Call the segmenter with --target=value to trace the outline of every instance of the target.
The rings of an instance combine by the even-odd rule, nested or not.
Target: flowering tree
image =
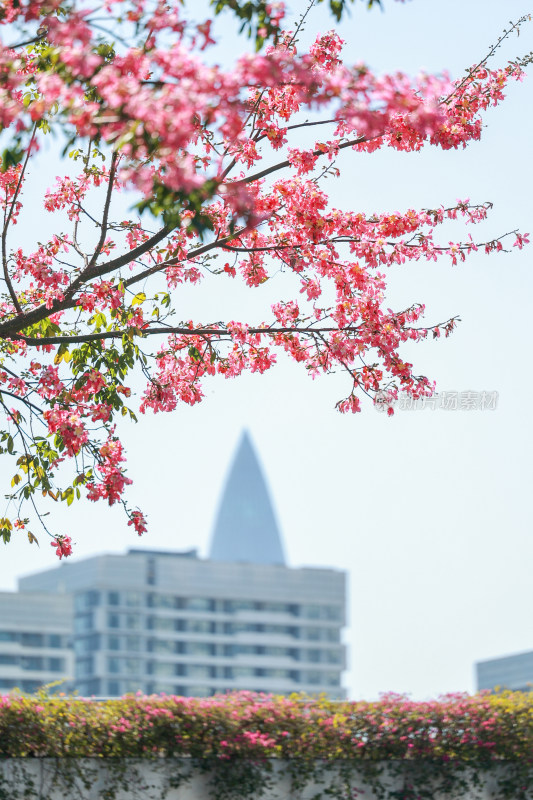
[[[415,397],[431,395],[435,386],[400,356],[401,343],[450,334],[457,319],[425,325],[421,303],[395,311],[385,307],[385,267],[410,260],[448,258],[455,263],[482,247],[487,253],[504,249],[504,236],[480,243],[472,239],[438,244],[433,234],[445,220],[461,218],[473,224],[486,218],[490,206],[458,202],[455,206],[373,215],[331,207],[322,182],[338,172],[336,158],[341,150],[372,152],[382,147],[412,152],[430,144],[445,149],[463,147],[480,137],[483,111],[502,100],[507,81],[521,79],[529,56],[492,71],[487,65],[497,46],[460,81],[426,75],[413,80],[402,74],[378,77],[363,65],[344,65],[341,59],[342,41],[334,31],[319,36],[306,54],[297,52],[295,32],[282,31],[283,6],[258,2],[257,42],[271,41],[258,55],[241,55],[231,72],[202,63],[202,51],[212,44],[211,21],[192,25],[176,0],[108,0],[96,11],[88,3],[61,6],[60,0],[9,0],[2,5],[3,46],[0,65],[0,118],[4,147],[1,173],[3,294],[0,321],[0,402],[4,417],[0,450],[16,460],[8,511],[0,521],[0,534],[7,543],[13,530],[30,524],[21,508],[26,501],[39,514],[36,501],[41,495],[70,503],[83,493],[92,501],[123,502],[130,523],[140,535],[147,528],[142,512],[126,506],[124,452],[116,430],[116,415],[136,417],[129,405],[131,372],[138,369],[147,380],[139,411],[172,411],[178,403],[195,404],[202,399],[202,382],[212,376],[236,377],[246,370],[263,373],[275,364],[277,349],[285,352],[314,376],[340,369],[347,375],[347,396],[336,405],[341,412],[360,411],[360,394],[392,400],[401,391]],[[179,285],[241,281],[252,291],[274,275],[284,286],[268,320],[178,320],[173,316],[173,298]],[[31,190],[28,167],[48,133],[56,131],[63,137],[69,166],[40,200],[57,228],[45,242],[22,246],[17,239],[17,221],[29,232],[23,205]],[[137,206],[127,218],[116,214],[116,195],[127,190]],[[60,558],[71,553],[71,537],[56,534],[52,542]],[[297,146],[300,132],[316,130],[316,141],[306,149]],[[527,236],[513,231],[509,242],[521,248]],[[242,6],[227,0],[214,5],[233,8],[242,18]],[[524,17],[503,34],[503,39],[525,22]],[[330,5],[340,15],[345,2]]]

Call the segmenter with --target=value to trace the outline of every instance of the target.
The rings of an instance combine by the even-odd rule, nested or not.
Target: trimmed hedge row
[[[355,772],[365,777],[377,797],[431,798],[436,790],[459,797],[492,775],[499,774],[496,796],[523,800],[533,798],[533,694],[515,693],[447,696],[431,702],[414,702],[402,696],[388,695],[375,702],[338,702],[294,696],[290,698],[242,693],[202,699],[171,696],[127,696],[122,699],[99,701],[77,698],[9,695],[0,698],[0,754],[5,758],[52,758],[58,761],[89,758],[118,760],[137,759],[189,759],[190,769],[213,773],[214,798],[260,796],[268,784],[273,764],[280,759],[290,764],[291,786],[299,788],[324,777],[328,769],[338,777],[330,780],[326,794],[345,797]],[[402,793],[385,791],[379,764],[394,765],[404,777]]]
[[[301,696],[283,697],[241,692],[207,698],[187,698],[176,696],[129,696],[101,701],[72,697],[22,696],[12,695],[0,696],[0,755],[11,757],[75,756],[80,757],[149,757],[154,756],[227,758],[237,756],[242,757],[381,760],[396,759],[449,759],[479,763],[497,761],[533,761],[533,693],[508,692],[494,695],[450,695],[431,702],[415,702],[399,695],[387,695],[375,702],[341,702],[306,698]]]

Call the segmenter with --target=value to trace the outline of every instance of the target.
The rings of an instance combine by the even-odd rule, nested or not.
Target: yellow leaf
[[[146,294],[143,292],[139,292],[141,293],[136,294],[132,300],[131,305],[134,306],[137,304],[142,304],[146,299]]]

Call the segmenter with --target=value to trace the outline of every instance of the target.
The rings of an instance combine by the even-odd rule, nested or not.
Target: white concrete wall
[[[163,797],[167,800],[206,800],[218,796],[213,783],[214,773],[191,770],[191,762],[186,759],[160,759],[152,761],[128,759],[26,759],[6,759],[0,763],[0,797],[12,800],[29,796],[34,800],[104,800],[131,800],[137,798],[152,800]],[[386,795],[378,796],[360,771],[352,775],[348,784],[342,777],[342,766],[331,764],[319,780],[297,788],[291,785],[289,762],[271,761],[272,770],[267,786],[252,786],[244,773],[237,775],[246,763],[227,762],[227,772],[239,787],[247,787],[245,795],[234,793],[218,794],[226,800],[234,797],[269,800],[317,800],[320,795],[326,800],[336,797],[345,800],[383,800],[388,797],[397,799],[410,778],[394,776],[396,767],[402,763],[408,770],[420,766],[413,762],[365,762],[368,768],[381,770],[380,780]],[[451,796],[436,789],[426,796],[434,800],[448,800],[459,798],[466,800],[495,800],[498,796],[498,780],[509,771],[509,766],[499,765],[476,787],[459,786]],[[426,793],[431,787],[427,780],[422,783]],[[470,778],[473,772],[463,771],[462,778]]]

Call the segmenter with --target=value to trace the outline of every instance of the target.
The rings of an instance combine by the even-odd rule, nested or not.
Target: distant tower
[[[209,556],[211,560],[229,562],[245,562],[257,564],[285,564],[285,560],[281,538],[265,480],[248,434],[244,432],[242,436],[227,479],[215,523]]]

